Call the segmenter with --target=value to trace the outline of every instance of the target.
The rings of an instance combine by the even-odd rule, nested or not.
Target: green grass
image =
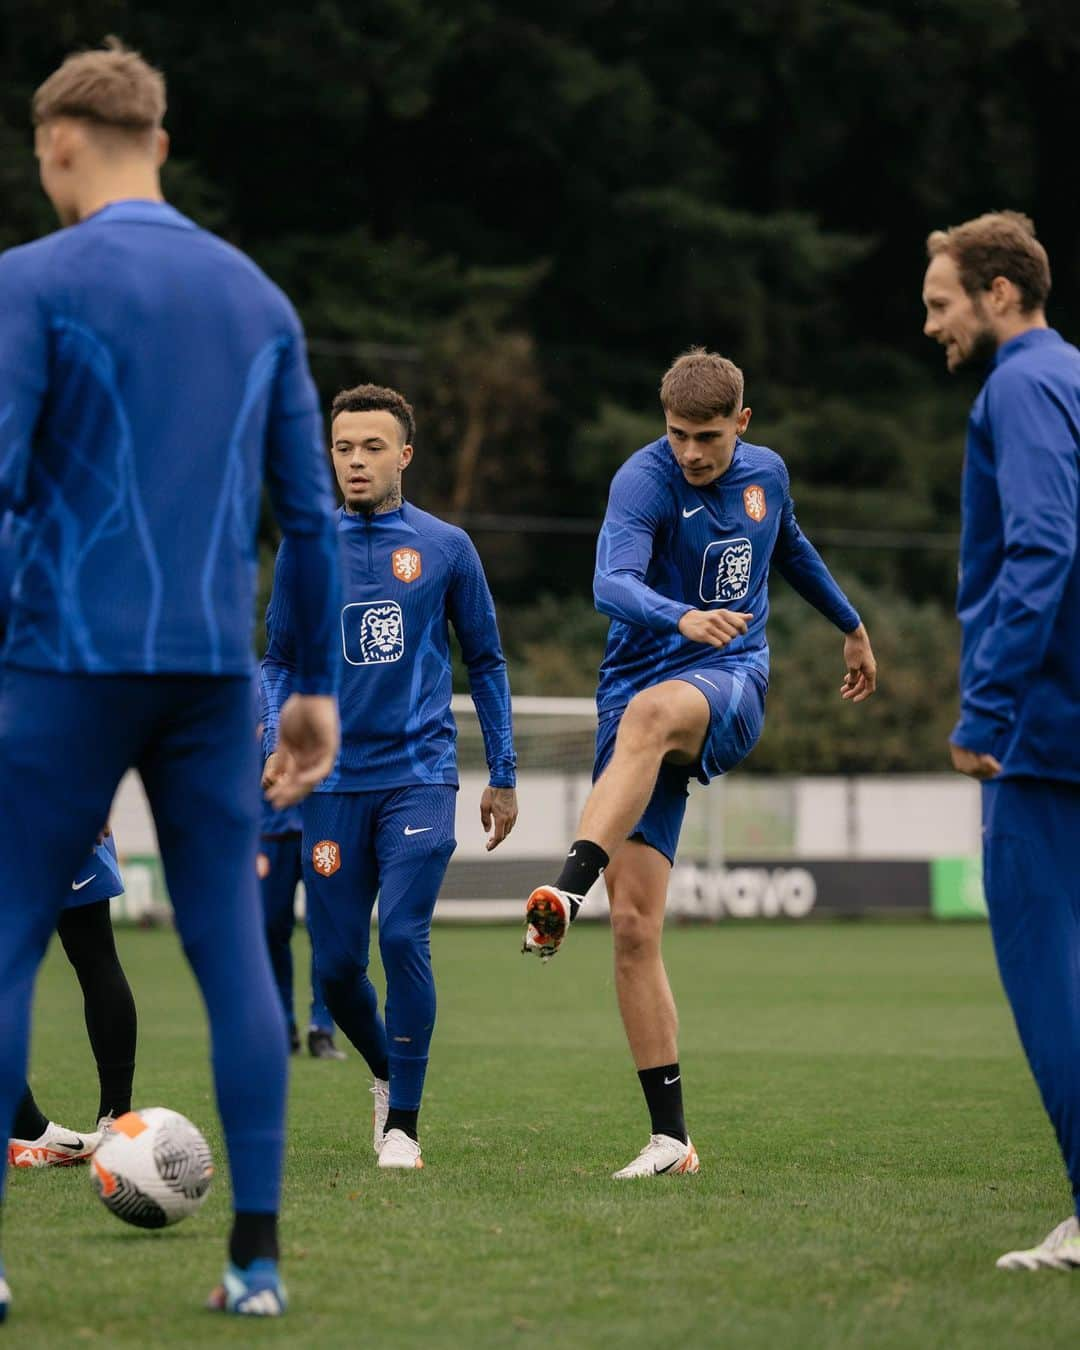
[[[548,969],[518,957],[513,929],[439,929],[434,939],[441,1007],[422,1123],[426,1171],[379,1175],[371,1149],[368,1081],[355,1054],[345,1064],[295,1061],[282,1239],[293,1308],[280,1324],[235,1323],[199,1309],[220,1271],[228,1210],[224,1172],[200,1215],[174,1229],[151,1235],[121,1225],[94,1199],[85,1169],[14,1175],[7,1208],[5,1246],[16,1303],[2,1339],[12,1347],[130,1346],[629,1347],[1006,1347],[1064,1346],[1076,1340],[1077,1276],[999,1274],[992,1264],[1001,1250],[1034,1241],[1069,1212],[1067,1185],[994,973],[986,929],[921,925],[729,926],[670,930],[666,950],[682,1016],[682,1059],[691,1127],[703,1164],[699,1177],[614,1185],[608,1176],[643,1144],[648,1127],[614,1007],[608,932],[582,928]],[[166,933],[124,932],[120,946],[141,1009],[137,1103],[170,1105],[197,1120],[224,1162],[211,1094],[201,1007],[174,938]],[[97,1099],[74,977],[54,951],[39,983],[33,1082],[45,1109],[64,1124],[86,1127]]]

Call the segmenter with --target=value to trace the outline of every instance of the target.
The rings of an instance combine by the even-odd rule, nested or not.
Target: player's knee
[[[619,904],[612,907],[611,921],[616,962],[632,962],[650,957],[659,949],[662,916],[658,923],[648,911],[633,904]]]
[[[619,730],[619,738],[624,744],[640,750],[648,750],[662,756],[670,748],[675,729],[675,722],[669,703],[657,687],[640,691],[629,703],[621,719]]]
[[[381,929],[379,938],[381,955],[385,969],[400,969],[428,960],[428,942],[415,932],[405,927]]]

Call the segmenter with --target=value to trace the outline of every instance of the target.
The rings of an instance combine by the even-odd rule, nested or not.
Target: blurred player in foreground
[[[341,689],[342,746],[334,771],[304,805],[304,876],[315,957],[332,1016],[373,1070],[374,1143],[380,1168],[422,1168],[418,1118],[436,1010],[429,928],[436,900],[454,847],[457,774],[448,624],[460,641],[485,745],[491,783],[482,794],[479,813],[492,850],[508,835],[517,817],[509,686],[491,597],[477,552],[465,532],[403,501],[402,474],[413,458],[414,416],[409,403],[395,390],[364,384],[337,394],[332,407],[332,460],[345,504],[338,517],[343,569],[341,632],[345,664]],[[267,786],[278,777],[277,710],[293,683],[298,597],[292,543],[286,538],[279,553],[267,619],[268,647],[262,670]],[[371,916],[377,894],[380,951],[386,976],[385,1025],[368,974]]]
[[[237,1313],[276,1315],[286,1303],[277,1270],[277,1220],[284,1141],[287,1045],[264,939],[255,865],[259,812],[251,643],[260,487],[265,469],[273,504],[297,560],[300,653],[295,699],[281,712],[282,767],[274,805],[297,799],[329,771],[337,746],[335,624],[339,583],[330,491],[302,331],[290,304],[247,258],[164,204],[158,174],[166,153],[164,80],[136,54],[115,45],[69,58],[34,94],[33,117],[42,184],[65,229],[0,256],[0,497],[26,517],[28,540],[15,583],[0,692],[0,1117],[11,1123],[24,1083],[33,979],[66,893],[128,767],[138,767],[152,807],[178,930],[209,1013],[217,1097],[229,1155],[235,1212],[224,1283],[214,1304]]]
[[[265,801],[257,861],[257,871],[260,879],[267,943],[276,984],[287,1024],[290,1053],[296,1053],[302,1048],[294,1011],[293,964],[291,942],[295,926],[295,894],[302,877],[301,845],[302,828],[300,807],[292,806],[283,811],[276,811]],[[330,1060],[342,1060],[347,1056],[334,1045],[332,1018],[326,1005],[313,955],[310,964],[311,1006],[306,1040],[311,1057]]]
[[[667,434],[631,456],[614,477],[597,550],[594,592],[597,608],[612,618],[597,694],[599,717],[594,781],[575,839],[554,886],[539,886],[528,899],[524,949],[548,960],[557,951],[587,892],[603,871],[610,902],[618,1002],[651,1120],[650,1142],[615,1178],[695,1173],[700,1162],[686,1130],[677,1044],[677,1013],[660,951],[665,904],[691,777],[704,784],[735,767],[752,749],[762,730],[769,666],[766,630],[769,568],[775,566],[799,593],[844,633],[842,698],[859,703],[876,688],[876,665],[864,625],[795,521],[787,468],[777,453],[743,441],[752,411],[743,405],[743,375],[729,360],[697,347],[677,359],[660,384]]]
[[[1080,1213],[1080,868],[1080,560],[1077,544],[1080,498],[1080,351],[1047,326],[1044,310],[1050,287],[1050,263],[1029,219],[1014,212],[986,215],[930,236],[923,292],[926,334],[944,347],[950,373],[970,364],[986,368],[986,379],[969,416],[962,494],[961,568],[957,607],[962,630],[960,719],[950,738],[953,767],[983,783],[984,884],[998,966],[1022,1042],[1061,1149]],[[1080,1265],[1080,1228],[1074,1213],[1033,1249],[1007,1253],[996,1263],[1003,1269],[1071,1268]]]

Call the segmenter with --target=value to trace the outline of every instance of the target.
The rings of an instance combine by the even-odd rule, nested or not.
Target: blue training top
[[[481,726],[492,786],[509,787],[516,783],[509,686],[490,592],[475,546],[463,531],[407,503],[397,510],[371,515],[339,511],[338,526],[342,555],[344,605],[340,612],[340,638],[344,661],[340,692],[342,739],[337,765],[317,791],[356,792],[417,784],[457,784],[456,729],[451,711],[452,675],[448,623],[454,626],[468,670],[471,693]],[[284,540],[279,551],[267,617],[268,645],[259,678],[265,754],[276,746],[278,713],[292,686],[298,600],[291,540]]]
[[[333,691],[338,579],[333,507],[316,393],[309,375],[301,326],[287,299],[244,255],[161,202],[132,200],[112,203],[75,225],[0,255],[0,505],[17,507],[30,534],[15,585],[5,659],[16,666],[62,672],[245,675],[253,665],[252,628],[257,570],[256,535],[264,473],[281,527],[292,542],[303,601],[299,608],[297,689],[310,694]]]
[[[769,570],[774,564],[794,589],[844,632],[855,630],[861,620],[796,522],[786,465],[774,451],[737,439],[732,463],[720,478],[701,488],[687,483],[666,436],[634,453],[615,474],[598,543],[594,587],[595,607],[612,618],[596,699],[601,714],[619,710],[640,690],[697,667],[737,662],[768,678],[767,631]],[[754,614],[747,633],[720,649],[686,639],[677,628],[684,613],[694,610],[726,609]]]
[[[1003,765],[1003,776],[1080,780],[1080,558],[1077,547],[1080,456],[1080,352],[1052,329],[1033,329],[1001,345],[970,414],[963,481],[961,563],[957,608],[962,627],[961,716],[951,738],[960,747],[994,755]]]

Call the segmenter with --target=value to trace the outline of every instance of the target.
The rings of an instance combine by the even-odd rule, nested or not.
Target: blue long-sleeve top
[[[1080,352],[1053,329],[1031,329],[1000,347],[969,418],[962,496],[961,566],[957,608],[962,629],[961,714],[951,738],[956,745],[998,757],[1005,777],[1026,776],[1080,780],[1080,562],[1077,545],[1080,504]]]
[[[634,453],[615,474],[598,542],[594,586],[595,606],[612,619],[596,697],[601,715],[622,707],[641,689],[696,667],[741,662],[768,678],[767,632],[769,570],[774,565],[796,591],[845,633],[859,627],[860,618],[795,520],[788,471],[781,457],[770,449],[737,440],[731,465],[719,479],[702,488],[687,483],[666,436]],[[747,632],[720,650],[686,639],[677,628],[684,613],[694,610],[726,609],[753,613]]]
[[[21,667],[63,672],[238,675],[251,671],[259,504],[264,476],[280,525],[291,543],[299,591],[296,689],[306,693],[332,693],[336,677],[339,580],[332,498],[316,393],[309,374],[302,330],[288,299],[242,254],[159,201],[113,202],[76,225],[0,255],[0,508],[15,506],[27,530],[14,586],[5,660]]]
[[[339,697],[343,738],[337,764],[317,791],[354,792],[426,783],[457,784],[456,729],[451,710],[452,682],[449,625],[455,630],[468,671],[471,693],[480,723],[492,787],[513,787],[515,779],[510,692],[491,594],[475,547],[463,531],[405,502],[400,509],[373,515],[337,513],[343,576],[343,599],[337,635],[344,661]],[[279,551],[267,617],[268,646],[259,676],[265,754],[276,748],[278,713],[292,686],[297,602],[291,542],[286,538]]]

